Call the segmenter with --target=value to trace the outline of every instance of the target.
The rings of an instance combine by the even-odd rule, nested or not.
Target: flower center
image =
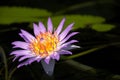
[[[50,55],[56,50],[58,42],[59,42],[58,37],[56,35],[49,32],[44,32],[46,33],[41,33],[35,37],[37,38],[31,42],[29,46],[31,51],[37,55],[40,55],[42,57],[46,57]]]

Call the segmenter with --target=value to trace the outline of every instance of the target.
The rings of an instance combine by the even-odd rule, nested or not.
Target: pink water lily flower
[[[60,55],[67,54],[72,54],[72,52],[68,51],[73,48],[75,48],[77,47],[72,45],[72,44],[79,41],[75,40],[72,40],[68,41],[68,39],[77,34],[79,33],[77,32],[72,32],[70,33],[71,30],[73,25],[74,25],[74,23],[70,24],[66,29],[62,31],[63,26],[65,21],[65,19],[64,17],[58,26],[56,30],[54,28],[53,30],[53,25],[51,19],[52,18],[48,18],[47,26],[47,30],[45,27],[42,22],[38,22],[40,23],[38,25],[34,23],[33,24],[34,36],[29,33],[26,31],[22,29],[21,28],[21,32],[18,34],[25,40],[23,41],[16,41],[12,42],[13,48],[21,48],[21,50],[17,50],[10,53],[10,54],[15,56],[14,60],[13,61],[17,59],[18,59],[19,62],[21,62],[18,66],[18,68],[24,65],[26,65],[30,64],[35,61],[40,62],[42,60],[47,64],[49,64],[51,59],[54,60],[58,60],[60,59]]]

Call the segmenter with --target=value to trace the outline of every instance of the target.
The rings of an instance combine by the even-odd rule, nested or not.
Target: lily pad
[[[112,30],[115,26],[116,25],[106,24],[94,24],[93,26],[92,24],[92,29],[100,32],[104,32]]]
[[[25,7],[0,7],[0,24],[6,24],[17,23],[26,22],[30,22],[39,21],[40,19],[38,18],[42,17],[46,17],[51,15],[51,13],[44,9],[29,8]]]

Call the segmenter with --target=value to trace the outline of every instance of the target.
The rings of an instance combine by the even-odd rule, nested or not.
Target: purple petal
[[[57,53],[56,54],[55,52],[54,57],[57,61],[60,59],[60,55]]]
[[[30,64],[38,59],[37,57],[32,57],[34,58],[30,58],[28,62]]]
[[[35,24],[33,22],[34,32],[35,36],[37,36],[40,32],[40,31],[39,27]]]
[[[24,62],[19,64],[17,67],[18,68],[22,67],[22,66],[30,64],[28,62],[30,61],[28,60]]]
[[[19,59],[19,56],[16,56],[12,61],[14,62],[18,57]]]
[[[51,56],[52,60],[53,59],[59,60],[60,57],[58,53],[56,52],[54,52]]]
[[[19,34],[25,41],[29,43],[29,40],[21,33],[19,33]]]
[[[51,19],[52,18],[48,18],[47,27],[48,25],[48,31],[52,33],[53,29],[53,25]]]
[[[78,32],[74,32],[70,34],[59,43],[62,44],[65,42],[71,37],[77,34],[78,34]]]
[[[50,59],[49,55],[48,57],[46,57],[44,61],[48,64],[49,64]]]
[[[26,55],[30,55],[31,54],[30,51],[26,50],[15,50],[17,51],[13,51],[13,52],[9,54],[12,55],[21,56]]]
[[[56,32],[58,36],[61,31],[63,27],[65,20],[65,18],[63,18],[55,32]]]
[[[20,64],[16,67],[18,68],[22,67],[24,64],[22,64],[24,63]]]
[[[25,35],[23,36],[27,38],[27,41],[28,39],[31,43],[33,39],[34,41],[35,37],[31,35],[31,34],[26,31],[21,29],[22,35]]]
[[[60,37],[60,41],[63,40],[70,31],[71,30],[73,25],[75,24],[73,23],[71,24],[59,35]]]
[[[38,59],[38,57],[33,57],[29,59],[18,65],[17,68],[21,67],[22,66],[30,64]]]
[[[20,41],[16,41],[11,43],[16,46],[13,47],[16,48],[28,49],[28,43]]]
[[[71,44],[79,41],[75,40],[72,40],[70,41],[65,43],[59,46],[59,49],[61,49],[61,48]]]
[[[26,56],[22,56],[19,60],[20,61],[25,60],[25,59],[33,57],[34,56],[28,55],[24,55]]]
[[[39,27],[41,32],[46,32],[46,29],[42,22],[39,22]]]
[[[40,62],[41,59],[43,59],[39,57],[37,60],[37,62]]]
[[[60,54],[72,54],[72,52],[65,50],[61,50],[57,52]]]
[[[80,46],[74,45],[67,45],[67,46],[60,48],[64,50],[69,50],[77,48],[80,48]]]
[[[55,53],[53,53],[49,56],[53,59],[55,59],[54,56]]]

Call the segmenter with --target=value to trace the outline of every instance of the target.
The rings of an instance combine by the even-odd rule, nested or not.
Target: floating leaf
[[[94,24],[93,26],[92,24],[92,29],[93,29],[100,32],[104,32],[109,31],[115,27],[115,25],[107,24]]]
[[[67,26],[72,22],[74,22],[75,23],[73,29],[84,28],[88,25],[97,24],[104,22],[106,20],[102,17],[87,15],[64,15],[66,16],[60,15],[62,16],[55,16],[51,17],[53,22],[54,27],[56,28],[61,20],[65,17],[66,18],[65,25],[63,26]],[[43,24],[46,24],[47,18],[41,18],[41,21],[45,23]]]
[[[46,17],[47,15],[47,17],[51,15],[51,13],[43,9],[30,8],[22,7],[0,7],[0,24],[9,24],[13,23],[28,22],[32,22],[41,20],[37,18],[41,17]]]

